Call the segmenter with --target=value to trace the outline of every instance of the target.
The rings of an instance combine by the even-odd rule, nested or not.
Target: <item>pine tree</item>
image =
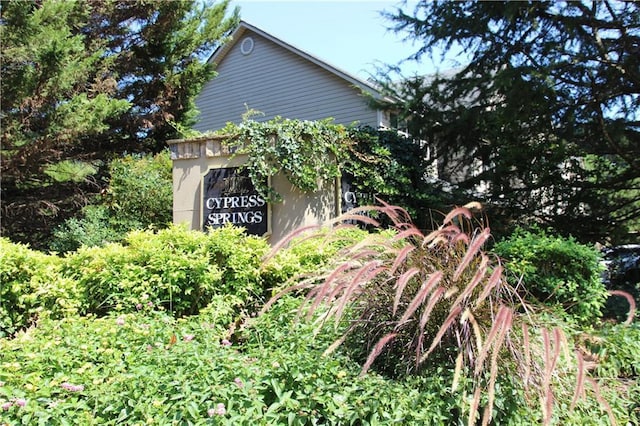
[[[2,94],[0,140],[2,184],[2,234],[18,240],[39,241],[54,223],[63,220],[87,201],[84,193],[99,191],[101,184],[89,176],[105,170],[109,159],[124,152],[157,152],[163,148],[167,139],[176,134],[172,123],[188,126],[196,115],[194,98],[206,81],[214,76],[214,71],[206,59],[229,34],[238,21],[238,10],[229,10],[229,0],[214,4],[192,0],[157,1],[131,0],[86,0],[64,1],[8,0],[1,3],[1,86]]]

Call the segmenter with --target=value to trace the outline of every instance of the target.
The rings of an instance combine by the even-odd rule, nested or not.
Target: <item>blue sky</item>
[[[393,11],[400,2],[392,0],[327,0],[323,1],[265,0],[232,0],[231,6],[240,6],[241,18],[247,22],[359,78],[365,79],[376,72],[376,65],[389,64],[397,64],[418,49],[410,43],[402,41],[402,37],[386,29],[391,24],[380,15],[381,10]],[[449,60],[442,64],[433,63],[430,58],[424,58],[422,63],[406,63],[401,67],[405,75],[434,73],[436,69],[446,70],[454,67]],[[410,1],[403,9],[412,10],[415,3]]]

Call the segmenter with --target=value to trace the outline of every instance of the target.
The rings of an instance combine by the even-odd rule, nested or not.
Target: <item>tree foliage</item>
[[[486,187],[485,197],[503,217],[509,220],[541,222],[585,240],[595,240],[622,234],[636,227],[640,204],[640,7],[637,2],[585,1],[575,2],[419,2],[413,10],[400,9],[386,14],[395,30],[417,45],[416,53],[409,59],[419,61],[441,49],[461,49],[469,63],[454,71],[430,77],[416,76],[399,85],[391,84],[391,77],[380,81],[404,100],[401,107],[413,134],[428,142],[437,153],[441,164],[441,176],[467,189],[476,189],[483,183]]]
[[[83,186],[87,177],[114,154],[125,152],[158,151],[174,130],[172,122],[188,125],[195,117],[194,97],[214,72],[205,59],[230,32],[237,21],[237,10],[229,13],[227,0],[216,3],[187,0],[174,1],[80,0],[70,2],[14,0],[1,3],[2,66],[2,124],[0,133],[3,189],[3,217],[11,219],[3,221],[3,233],[19,237],[28,234],[19,218],[37,216],[39,223],[63,210],[72,210],[82,203],[81,189],[95,191],[96,187]],[[75,193],[76,201],[68,201]],[[63,181],[76,180],[72,185]],[[87,168],[89,160],[94,168]]]

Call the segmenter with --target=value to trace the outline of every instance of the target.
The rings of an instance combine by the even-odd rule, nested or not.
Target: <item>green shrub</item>
[[[326,349],[325,354],[342,348],[362,365],[362,375],[371,369],[393,378],[404,378],[407,374],[428,377],[441,374],[442,370],[450,372],[452,392],[466,402],[458,407],[459,416],[474,424],[480,414],[484,425],[499,419],[505,409],[512,413],[537,396],[540,405],[530,409],[529,418],[549,424],[557,417],[568,415],[554,410],[555,401],[571,400],[570,405],[560,404],[570,416],[582,417],[576,413],[585,406],[600,406],[612,419],[614,414],[595,388],[595,397],[580,398],[585,392],[586,369],[578,356],[572,356],[570,338],[558,325],[550,330],[541,325],[502,276],[502,267],[496,259],[481,249],[490,238],[489,229],[476,222],[469,208],[456,208],[447,215],[439,228],[425,235],[415,226],[402,208],[384,204],[379,207],[368,207],[360,209],[386,215],[395,228],[395,235],[370,233],[368,237],[339,251],[326,268],[321,268],[282,289],[264,306],[264,311],[286,294],[303,292],[305,299],[298,314],[317,323],[316,332],[321,333],[329,323],[339,330],[339,337]],[[371,216],[348,214],[336,220],[354,219],[373,226],[379,226]],[[317,238],[326,239],[327,233],[319,233]]]
[[[302,300],[284,297],[263,315],[247,321],[237,341],[227,334],[241,300],[227,295],[219,295],[196,316],[176,319],[163,311],[144,311],[129,313],[112,313],[104,317],[72,317],[57,321],[46,319],[12,339],[0,339],[0,420],[7,424],[80,425],[174,425],[178,424],[277,425],[348,425],[418,424],[423,425],[462,424],[466,416],[468,393],[450,391],[452,369],[441,366],[428,377],[407,377],[392,381],[375,374],[359,375],[360,366],[339,353],[331,357],[321,355],[326,346],[341,330],[315,335],[315,325],[301,322],[291,326]],[[515,384],[517,376],[500,376],[495,398],[496,410],[493,424],[539,424],[541,418],[536,402],[526,400]],[[607,425],[608,420],[593,401],[584,401],[574,410],[554,410],[553,423],[567,425]],[[619,398],[611,403],[621,425],[638,421],[638,415],[628,408],[636,400]],[[604,396],[609,397],[611,393],[606,381],[601,389]],[[458,389],[468,389],[469,383],[462,381]]]
[[[518,287],[527,301],[542,304],[566,312],[570,318],[582,323],[592,323],[600,317],[608,295],[606,288],[601,279],[603,268],[599,251],[594,248],[577,242],[573,239],[550,235],[539,229],[530,230],[517,229],[511,236],[495,245],[494,252],[504,260],[506,269],[511,273],[510,277],[513,285]],[[517,285],[521,278],[523,285]]]
[[[110,164],[110,174],[109,185],[102,203],[110,208],[114,216],[133,223],[139,223],[141,227],[156,226],[164,227],[172,221],[173,202],[172,167],[169,151],[166,150],[153,156],[130,155],[120,159],[113,160]]]
[[[623,377],[627,379],[631,378],[640,379],[640,324],[634,323],[629,325],[624,324],[608,325],[586,337],[585,345],[589,352],[593,353],[598,361],[596,368],[596,372],[600,377],[613,378]]]
[[[265,282],[266,288],[276,291],[291,278],[296,279],[305,274],[316,273],[330,262],[339,250],[352,245],[363,239],[368,235],[367,231],[357,228],[338,228],[330,232],[326,229],[318,229],[313,232],[314,238],[307,238],[304,234],[296,237],[297,242],[286,247],[275,247],[262,265],[262,271]],[[323,233],[327,237],[324,239],[317,238],[317,232]]]
[[[62,253],[75,250],[82,246],[101,246],[109,242],[121,241],[129,231],[110,223],[110,214],[107,207],[99,205],[89,205],[82,209],[82,218],[71,218],[65,221],[64,224],[54,230],[53,235],[53,239],[49,245],[49,247],[52,251]]]
[[[193,314],[208,304],[214,295],[227,294],[234,295],[244,301],[253,300],[263,292],[259,270],[260,259],[268,247],[264,240],[246,235],[242,229],[229,227],[215,230],[208,234],[197,231],[189,231],[179,225],[158,231],[134,231],[129,234],[123,244],[113,243],[100,247],[84,247],[66,257],[64,271],[66,277],[77,281],[84,290],[84,312],[102,315],[110,310],[133,311],[151,305],[161,305],[178,316]]]
[[[440,376],[393,381],[374,375],[358,377],[359,367],[345,356],[322,357],[323,344],[329,336],[314,338],[314,327],[301,323],[292,330],[290,324],[301,301],[293,299],[282,300],[269,312],[246,325],[244,342],[229,344],[226,338],[227,321],[233,319],[234,301],[218,298],[198,316],[177,320],[163,312],[152,311],[109,315],[103,318],[87,317],[68,318],[63,321],[46,321],[11,340],[0,340],[0,406],[8,404],[8,408],[0,413],[2,420],[12,424],[83,425],[152,424],[304,425],[319,424],[456,424],[462,398],[445,390],[450,373],[445,372]],[[224,312],[217,318],[211,315]]]
[[[185,319],[176,319],[160,311],[152,311],[110,315],[102,318],[89,317],[73,317],[60,321],[46,321],[11,340],[0,340],[0,404],[7,404],[8,408],[0,411],[0,418],[10,424],[35,424],[58,425],[172,424],[199,421],[201,425],[208,419],[207,411],[214,408],[219,400],[211,384],[234,386],[232,377],[228,382],[223,379],[241,368],[240,362],[230,363],[228,359],[232,349],[222,346],[228,324],[236,314],[238,299],[227,296],[215,297],[201,316]]]
[[[34,322],[39,318],[46,317],[59,318],[76,313],[80,306],[81,301],[79,288],[74,280],[61,277],[61,261],[58,257],[45,254],[31,249],[25,245],[13,243],[4,238],[0,238],[0,337],[10,335]]]
[[[169,153],[166,151],[154,156],[131,155],[111,161],[109,169],[110,178],[108,187],[92,204],[85,207],[80,218],[71,218],[55,230],[53,239],[49,245],[52,251],[67,252],[75,250],[82,246],[101,246],[109,242],[123,241],[129,231],[150,228],[161,229],[171,224],[173,205],[172,167]]]

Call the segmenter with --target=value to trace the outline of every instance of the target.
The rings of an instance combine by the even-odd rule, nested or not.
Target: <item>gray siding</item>
[[[376,111],[368,107],[358,88],[354,88],[349,82],[296,54],[251,31],[246,31],[222,60],[217,69],[218,75],[206,84],[196,100],[196,104],[200,112],[199,121],[193,128],[200,131],[216,130],[224,126],[227,122],[239,122],[247,107],[262,112],[265,116],[253,116],[254,120],[267,120],[277,116],[294,119],[317,120],[332,117],[336,123],[349,124],[356,122],[362,125],[378,126],[378,116]],[[253,51],[247,55],[242,55],[240,47],[246,36],[252,37],[254,41]]]

